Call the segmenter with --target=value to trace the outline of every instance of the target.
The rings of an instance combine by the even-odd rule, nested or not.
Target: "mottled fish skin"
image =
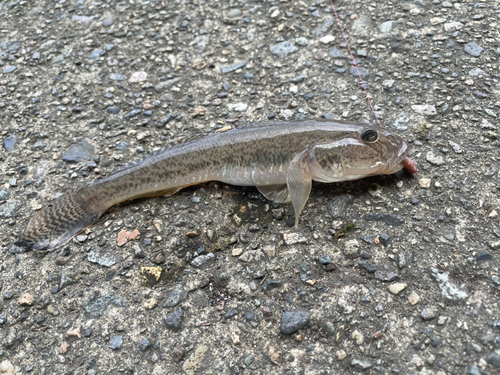
[[[255,186],[268,198],[278,202],[293,201],[296,217],[296,224],[309,195],[312,180],[324,182],[333,182],[361,178],[378,174],[390,174],[401,170],[408,151],[406,143],[399,137],[382,128],[350,122],[308,120],[296,122],[266,122],[249,124],[226,132],[215,133],[154,152],[100,180],[80,186],[48,204],[32,218],[18,244],[38,250],[53,250],[63,245],[93,222],[109,208],[117,203],[141,197],[173,194],[184,187],[213,180],[240,186]]]

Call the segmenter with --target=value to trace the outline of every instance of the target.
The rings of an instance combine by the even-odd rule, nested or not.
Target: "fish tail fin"
[[[88,191],[88,184],[84,184],[64,194],[48,204],[39,211],[32,217],[20,239],[16,244],[18,246],[31,249],[38,251],[50,251],[58,248],[64,245],[75,235],[79,233],[99,218],[104,211],[98,212],[90,201]]]

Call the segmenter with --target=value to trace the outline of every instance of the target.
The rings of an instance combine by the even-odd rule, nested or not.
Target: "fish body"
[[[226,132],[215,133],[156,151],[138,160],[102,179],[80,186],[48,204],[31,219],[19,244],[38,250],[51,250],[62,246],[74,236],[100,217],[106,210],[117,203],[145,196],[170,195],[185,187],[213,180],[240,186],[256,186],[260,192],[270,200],[281,203],[292,201],[295,212],[295,223],[297,227],[300,214],[309,196],[312,180],[324,182],[335,182],[356,179],[374,175],[394,173],[409,165],[416,168],[414,163],[407,157],[408,147],[401,138],[384,129],[363,124],[349,122],[308,120],[297,122],[266,122],[249,124]]]

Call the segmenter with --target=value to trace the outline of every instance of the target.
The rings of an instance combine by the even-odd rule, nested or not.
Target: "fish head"
[[[309,156],[308,165],[314,180],[324,182],[333,182],[357,179],[380,174],[390,174],[400,171],[404,166],[404,159],[408,160],[408,146],[402,138],[383,128],[359,124],[361,125],[351,125],[342,133],[337,133],[336,139],[319,143],[313,146]]]

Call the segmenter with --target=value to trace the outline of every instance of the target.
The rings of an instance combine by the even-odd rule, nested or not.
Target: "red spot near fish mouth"
[[[402,163],[404,168],[408,173],[412,174],[416,174],[418,170],[416,162],[407,157],[402,161]]]

